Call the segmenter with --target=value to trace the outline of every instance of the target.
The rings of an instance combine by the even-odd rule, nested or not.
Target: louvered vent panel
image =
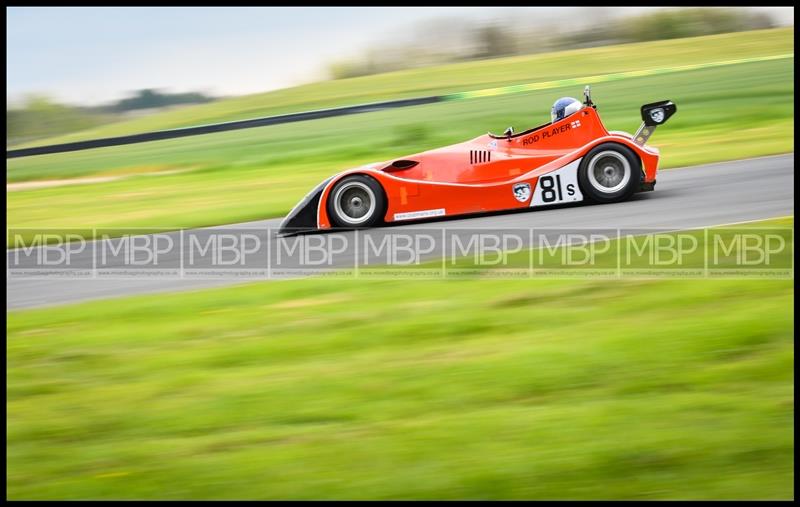
[[[483,150],[470,150],[470,163],[474,165],[477,164],[487,163],[491,161],[491,152]]]

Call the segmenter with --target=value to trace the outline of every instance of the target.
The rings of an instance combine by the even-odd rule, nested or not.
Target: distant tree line
[[[575,20],[566,18],[563,24],[545,27],[541,23],[475,24],[466,27],[463,21],[453,21],[419,27],[415,41],[400,45],[392,45],[372,48],[357,58],[333,62],[328,68],[329,74],[335,79],[354,77],[409,68],[471,60],[617,44],[698,36],[770,28],[776,26],[767,14],[733,8],[694,8],[670,9],[615,19],[609,18],[602,9],[586,9],[586,14],[595,17],[578,29],[569,28],[574,22],[581,21],[581,10]],[[431,40],[422,42],[427,37]]]
[[[153,89],[144,89],[139,91],[132,97],[121,100],[106,108],[114,112],[125,112],[146,109],[160,108],[178,105],[206,103],[215,99],[196,92],[171,94],[163,93]]]
[[[14,144],[75,131],[87,129],[111,121],[114,116],[87,111],[83,108],[69,106],[56,103],[45,96],[36,95],[28,97],[24,106],[7,109],[7,144]]]
[[[123,119],[126,114],[138,111],[182,105],[205,103],[216,99],[200,93],[167,93],[152,89],[145,89],[134,92],[132,96],[109,104],[91,107],[60,104],[44,95],[30,95],[23,105],[7,109],[7,145],[16,144],[91,128]]]

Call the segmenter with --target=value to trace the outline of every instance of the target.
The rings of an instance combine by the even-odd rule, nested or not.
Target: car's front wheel
[[[603,203],[617,202],[627,199],[641,186],[642,176],[641,163],[639,157],[628,148],[616,143],[604,143],[592,149],[583,159],[578,171],[579,182],[582,190],[592,201]]]
[[[382,187],[375,179],[365,175],[352,175],[344,178],[335,184],[329,195],[327,209],[332,225],[339,227],[369,227],[380,223],[386,208],[386,198]]]

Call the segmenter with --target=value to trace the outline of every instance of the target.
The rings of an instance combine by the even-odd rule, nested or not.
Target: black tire
[[[578,180],[582,192],[587,199],[599,203],[610,203],[623,201],[628,198],[640,188],[643,176],[640,159],[632,150],[625,146],[613,142],[599,145],[588,152],[581,162],[578,171]]]
[[[380,184],[374,178],[364,175],[358,174],[345,177],[334,185],[329,195],[326,205],[328,215],[333,226],[343,228],[370,227],[381,223],[386,210],[386,196]]]

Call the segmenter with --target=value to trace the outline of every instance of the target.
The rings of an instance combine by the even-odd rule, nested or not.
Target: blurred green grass
[[[147,296],[7,313],[7,496],[12,499],[82,498],[345,499],[403,498],[668,499],[785,499],[793,497],[793,280],[345,280],[308,279],[288,282],[268,282],[190,293]],[[793,224],[787,219],[751,227]]]

